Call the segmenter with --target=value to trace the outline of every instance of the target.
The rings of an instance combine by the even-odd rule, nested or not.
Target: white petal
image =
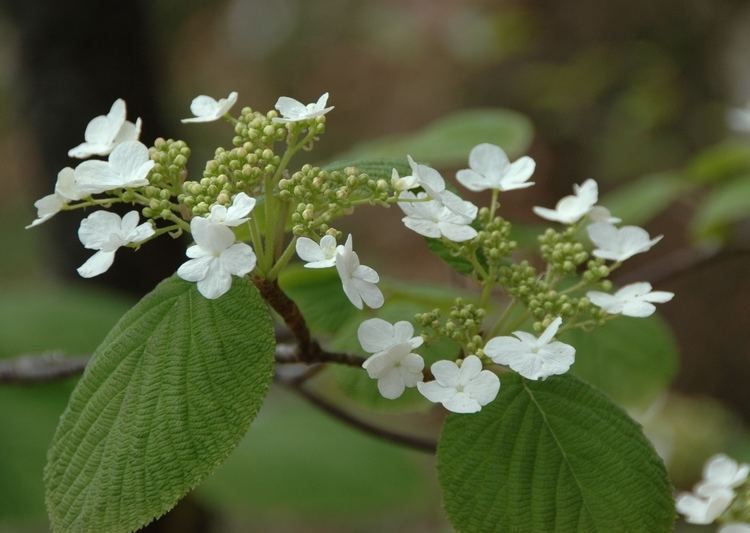
[[[442,386],[455,388],[459,383],[459,367],[452,361],[444,360],[440,360],[431,365],[431,373]]]
[[[205,95],[199,95],[192,100],[190,107],[191,112],[197,117],[205,117],[214,116],[218,108],[218,102],[212,97]]]
[[[528,180],[533,174],[535,170],[535,160],[525,155],[510,165],[500,182],[500,190],[507,191],[532,186],[534,182],[528,182]]]
[[[231,289],[232,280],[230,274],[222,266],[220,261],[211,261],[206,276],[197,282],[198,291],[207,299],[217,299]]]
[[[148,149],[145,145],[137,141],[129,141],[117,145],[109,156],[109,165],[122,176],[124,186],[129,186],[133,187],[138,186],[147,185],[146,176],[155,163],[150,160]]]
[[[499,188],[499,183],[496,184],[473,170],[469,169],[458,170],[456,174],[456,178],[459,183],[471,191],[478,192],[493,188]]]
[[[299,237],[296,242],[295,247],[297,255],[305,262],[313,262],[322,261],[326,259],[324,254],[319,244],[312,240],[306,237]]]
[[[495,363],[499,364],[508,365],[512,355],[520,353],[525,353],[529,350],[526,345],[516,338],[508,336],[491,338],[485,346],[484,351]]]
[[[495,399],[500,389],[500,379],[496,374],[488,370],[483,370],[470,383],[465,386],[464,391],[481,405],[486,405]]]
[[[485,177],[487,181],[497,183],[501,175],[505,173],[506,168],[509,164],[508,158],[504,151],[498,146],[486,143],[482,143],[474,147],[471,151],[469,157],[469,165],[471,169]]]
[[[413,326],[410,322],[406,321],[399,321],[394,324],[394,333],[393,337],[396,343],[400,343],[409,342],[414,335],[414,330]]]
[[[396,343],[395,336],[395,328],[391,323],[379,318],[374,318],[363,321],[358,328],[358,339],[363,349],[367,352],[374,353],[386,350]]]
[[[455,388],[448,388],[443,386],[436,381],[432,381],[428,382],[417,382],[417,390],[426,398],[430,401],[436,403],[441,403],[453,397],[456,393]]]
[[[478,232],[471,226],[467,224],[456,224],[445,222],[441,222],[437,224],[440,232],[444,237],[454,242],[464,242],[472,239],[478,235]]]
[[[555,210],[543,207],[538,206],[534,206],[532,209],[535,214],[544,219],[557,222],[563,222],[562,216]]]
[[[375,309],[382,307],[384,303],[384,297],[381,291],[375,284],[359,280],[353,280],[356,286],[361,298],[368,307]]]
[[[459,392],[441,403],[449,411],[457,413],[474,413],[481,410],[481,406],[479,402],[468,394],[464,392]]]
[[[120,232],[121,226],[121,217],[115,213],[100,210],[93,213],[81,221],[78,232],[79,239],[85,248],[99,250],[111,239],[112,235],[116,235]]]
[[[244,243],[236,243],[221,253],[219,259],[222,266],[229,274],[241,277],[249,273],[255,268],[256,262],[256,256],[251,246]]]
[[[441,237],[441,232],[437,224],[433,221],[408,216],[401,219],[407,228],[408,228],[423,236],[431,238],[437,238]]]
[[[296,118],[304,115],[308,112],[306,106],[297,100],[286,96],[282,96],[276,101],[275,107],[283,117],[290,118]]]
[[[385,350],[374,354],[367,358],[361,367],[366,370],[370,378],[377,379],[384,375],[389,369],[393,368],[394,361],[387,350]]]
[[[77,184],[75,171],[70,167],[64,167],[58,174],[55,187],[55,192],[67,200],[79,200],[86,195],[80,189]]]
[[[363,309],[363,303],[362,298],[359,292],[356,287],[352,278],[342,278],[342,287],[346,296],[355,307],[361,310]],[[337,267],[340,265],[337,261]]]
[[[730,522],[732,523],[727,523],[721,526],[717,533],[750,533],[750,524],[746,523],[734,522]],[[749,124],[749,130],[750,128],[750,122]]]
[[[459,384],[466,385],[478,376],[482,370],[483,366],[480,359],[474,355],[468,355],[463,361],[459,368],[458,379]]]
[[[128,121],[124,121],[114,140],[114,144],[117,144],[130,141],[137,141],[139,138],[141,130],[142,122],[140,118],[138,118],[135,123]]]
[[[553,339],[562,323],[562,317],[556,317],[539,337],[539,342],[542,344],[547,344]]]
[[[378,379],[378,390],[382,396],[388,399],[395,399],[401,396],[406,388],[401,373],[396,368],[392,368]]]
[[[622,305],[622,309],[621,313],[625,316],[641,318],[650,316],[654,313],[656,309],[654,305],[644,301],[634,300],[625,302]]]
[[[43,197],[34,202],[34,206],[37,210],[37,218],[30,224],[26,226],[26,229],[36,226],[50,219],[62,209],[65,204],[64,198],[62,198],[59,194],[55,193]]]
[[[77,271],[81,277],[90,278],[101,274],[107,271],[113,263],[115,255],[114,251],[98,251],[93,255],[82,265],[77,270]]]
[[[185,262],[178,268],[177,273],[178,276],[186,281],[195,282],[199,281],[205,278],[208,272],[211,263],[217,260],[214,256],[202,256]]]
[[[95,160],[89,160],[78,165],[75,170],[75,175],[77,186],[82,195],[97,194],[122,187],[122,180],[120,175],[107,162]]]
[[[591,301],[591,303],[611,314],[618,314],[622,312],[622,303],[620,299],[612,295],[598,291],[590,291],[586,293],[587,298]]]
[[[612,249],[618,241],[618,229],[612,224],[604,222],[596,222],[587,226],[587,232],[592,242],[598,247],[607,250]]]
[[[653,291],[643,296],[643,300],[654,303],[665,303],[670,301],[674,298],[674,293],[666,291]]]
[[[213,223],[203,217],[196,217],[191,220],[191,233],[196,243],[204,249],[218,255],[232,245],[235,241],[235,237],[233,231],[224,225]]]
[[[228,209],[226,215],[225,225],[232,226],[237,226],[247,221],[247,217],[254,208],[256,204],[256,200],[243,192],[241,192],[234,196],[231,206]]]

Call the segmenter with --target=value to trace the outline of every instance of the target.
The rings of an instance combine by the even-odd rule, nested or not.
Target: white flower
[[[324,115],[335,107],[326,107],[329,96],[327,92],[320,96],[317,102],[305,105],[295,99],[283,96],[277,100],[275,107],[282,116],[274,119],[275,122],[289,123],[301,121],[319,117]]]
[[[236,243],[233,231],[223,224],[214,223],[204,217],[196,217],[191,220],[191,231],[195,244],[187,249],[186,254],[190,259],[179,267],[177,275],[186,281],[197,282],[198,291],[209,300],[218,298],[230,290],[232,282],[230,277],[234,275],[240,277],[246,275],[254,269],[256,262],[256,257],[252,248],[244,243]]]
[[[537,215],[551,221],[556,221],[565,224],[572,224],[578,221],[592,209],[598,200],[598,184],[592,179],[588,179],[581,185],[573,184],[574,195],[565,196],[558,201],[554,210],[542,207],[535,206],[533,210]]]
[[[80,190],[76,182],[74,169],[65,166],[58,174],[54,193],[43,197],[34,203],[37,210],[37,217],[27,228],[33,227],[45,222],[60,211],[66,205],[68,201],[79,200],[87,195]]]
[[[253,210],[256,204],[256,200],[243,192],[240,192],[233,197],[232,204],[228,207],[218,204],[212,206],[209,214],[207,217],[211,222],[231,227],[235,227],[240,225],[247,221],[249,213]]]
[[[747,523],[733,522],[731,523],[727,523],[720,527],[717,533],[750,533],[750,524]]]
[[[471,219],[457,214],[437,200],[428,200],[428,193],[421,192],[416,195],[410,192],[405,192],[400,195],[398,205],[406,215],[402,220],[405,226],[426,237],[437,238],[444,237],[455,242],[461,242],[472,239],[477,235],[477,231],[470,225]],[[423,200],[419,202],[412,202],[408,200]]]
[[[383,294],[376,285],[379,280],[379,276],[375,270],[367,266],[360,264],[358,256],[352,249],[352,236],[349,235],[344,246],[337,248],[335,264],[339,275],[341,279],[344,292],[353,305],[359,309],[363,309],[363,303],[371,308],[380,308],[384,302]]]
[[[204,95],[200,95],[194,98],[191,102],[190,109],[194,116],[190,118],[182,119],[181,122],[186,123],[209,122],[218,120],[224,116],[234,106],[237,101],[238,93],[233,91],[225,98],[220,98],[218,101],[211,97]]]
[[[419,187],[419,183],[416,177],[412,175],[400,177],[397,169],[393,168],[392,170],[391,183],[392,187],[397,191],[401,192],[409,190],[414,188]]]
[[[728,110],[726,118],[727,118],[727,122],[730,128],[736,131],[746,133],[750,133],[750,104],[744,108],[733,108]]]
[[[137,141],[129,141],[117,145],[110,155],[107,162],[95,160],[84,161],[75,170],[76,182],[79,189],[87,194],[96,194],[115,189],[124,188],[141,187],[149,184],[147,176],[156,163],[150,159],[148,148],[143,144]]]
[[[448,208],[453,213],[467,219],[467,223],[473,221],[476,217],[479,209],[473,204],[460,198],[457,194],[447,190],[444,179],[436,169],[416,162],[410,155],[406,155],[412,171],[412,175],[401,178],[410,181],[416,180],[417,185],[423,189],[428,197]]]
[[[306,262],[305,268],[326,268],[335,266],[337,250],[338,251],[344,248],[340,245],[338,247],[334,236],[326,235],[321,239],[319,244],[311,239],[304,237],[297,238],[296,247],[296,252],[301,259]]]
[[[528,181],[535,169],[535,163],[533,159],[527,156],[522,157],[513,163],[510,162],[506,154],[499,146],[485,143],[475,146],[471,151],[469,157],[469,169],[459,170],[456,175],[457,180],[465,187],[476,192],[492,189],[504,191],[531,187],[535,183]]]
[[[639,253],[646,252],[663,238],[661,235],[651,239],[647,231],[637,226],[625,226],[618,229],[614,225],[603,222],[597,222],[586,227],[589,237],[596,247],[593,252],[594,256],[604,259],[615,261],[623,261]]]
[[[633,317],[647,317],[653,314],[655,310],[653,303],[664,303],[669,301],[674,297],[674,293],[665,291],[653,291],[650,282],[639,282],[624,286],[612,295],[597,291],[589,291],[586,296],[595,305],[601,308],[610,314],[620,314]]]
[[[622,219],[612,216],[610,212],[606,207],[602,206],[595,206],[591,208],[588,214],[589,219],[593,222],[604,222],[612,224],[616,224],[621,223]]]
[[[154,235],[154,228],[149,221],[138,226],[139,216],[137,211],[131,211],[121,217],[115,213],[101,210],[93,213],[81,221],[78,233],[81,243],[87,248],[98,251],[76,270],[84,278],[94,277],[107,271],[113,263],[117,249],[132,243],[139,243]]]
[[[568,371],[575,358],[575,348],[567,344],[552,340],[563,320],[559,317],[554,320],[538,338],[531,334],[521,331],[514,332],[515,338],[510,336],[496,337],[490,340],[484,348],[485,353],[496,363],[505,365],[510,367],[524,377],[533,380],[544,379],[552,375],[562,374]]]
[[[747,480],[750,473],[750,465],[744,463],[739,464],[734,460],[724,454],[718,454],[710,457],[703,469],[703,481],[696,485],[696,492],[706,495],[718,489],[733,489],[743,484]]]
[[[139,117],[134,124],[126,120],[126,105],[123,99],[117,99],[113,104],[108,114],[95,117],[87,125],[84,136],[86,141],[68,151],[68,156],[83,159],[95,155],[103,156],[109,154],[118,144],[129,141],[135,141],[139,139],[141,128],[141,121]]]
[[[378,318],[363,321],[358,328],[358,336],[360,344],[365,351],[373,354],[361,365],[367,372],[370,378],[378,380],[378,389],[383,397],[390,399],[395,399],[402,395],[406,387],[415,387],[417,383],[422,381],[424,364],[422,357],[411,351],[422,345],[423,340],[421,336],[414,337],[414,330],[412,324],[406,321],[400,321],[394,324]]]
[[[418,391],[429,400],[436,403],[441,403],[447,410],[458,413],[472,413],[480,411],[482,407],[495,399],[500,388],[500,381],[497,375],[488,370],[482,370],[482,364],[480,359],[474,355],[469,355],[463,361],[460,367],[452,361],[444,360],[438,361],[431,366],[431,371],[435,381],[417,383]]]
[[[695,524],[709,524],[715,521],[731,504],[735,496],[734,490],[728,489],[720,489],[709,495],[703,497],[689,493],[683,493],[678,496],[676,500],[676,508],[679,513],[684,515],[687,522]]]

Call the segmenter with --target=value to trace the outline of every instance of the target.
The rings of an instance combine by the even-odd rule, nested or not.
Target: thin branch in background
[[[433,439],[405,434],[381,427],[357,417],[341,409],[336,405],[314,392],[293,382],[278,380],[276,381],[287,386],[310,403],[334,418],[350,426],[376,438],[400,445],[420,452],[434,454],[437,448],[437,442]]]
[[[89,361],[89,357],[69,357],[62,353],[56,352],[52,352],[39,355],[25,355],[0,361],[0,384],[12,384],[25,385],[48,382],[63,379],[81,374]]]

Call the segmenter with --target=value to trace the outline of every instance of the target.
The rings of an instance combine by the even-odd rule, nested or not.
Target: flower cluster
[[[744,463],[740,464],[724,454],[711,456],[703,468],[703,478],[694,488],[693,493],[681,493],[676,500],[677,511],[684,516],[687,522],[695,524],[709,524],[718,521],[723,524],[718,531],[722,533],[750,533],[750,506],[748,500],[750,489],[747,484],[750,465]]]
[[[455,180],[472,192],[489,192],[490,204],[480,207],[460,197],[438,170],[407,155],[408,173],[369,174],[355,166],[289,168],[295,153],[310,149],[325,130],[329,94],[308,105],[288,97],[279,97],[273,110],[263,113],[244,107],[236,117],[231,114],[239,96],[233,91],[225,99],[198,95],[189,106],[193,116],[183,123],[227,122],[234,131],[231,146],[217,148],[199,178],[190,179],[188,165],[191,150],[184,141],[158,138],[150,148],[140,142],[141,120],[127,121],[125,102],[117,99],[108,114],[93,118],[86,129],[84,142],[69,151],[70,156],[87,160],[59,172],[54,192],[35,202],[39,216],[29,226],[37,226],[63,210],[98,208],[81,222],[78,236],[85,247],[96,252],[77,270],[84,278],[106,273],[121,247],[136,249],[158,236],[189,233],[193,240],[176,275],[195,284],[204,297],[215,300],[231,289],[233,277],[253,276],[273,281],[296,254],[311,269],[336,268],[344,294],[357,309],[379,309],[385,303],[378,272],[360,262],[351,234],[346,236],[332,224],[360,205],[399,206],[404,227],[426,238],[457,261],[482,290],[478,300],[457,299],[449,310],[436,309],[414,317],[422,329],[418,336],[407,319],[392,324],[376,317],[363,321],[358,331],[359,342],[370,355],[362,366],[385,398],[397,398],[408,388],[416,388],[427,399],[455,412],[474,413],[495,399],[500,390],[499,372],[513,371],[533,381],[568,372],[575,359],[575,347],[555,338],[570,329],[590,329],[620,315],[643,317],[653,314],[656,303],[668,302],[674,296],[642,282],[614,289],[607,277],[631,256],[647,251],[660,240],[638,227],[624,225],[599,203],[598,184],[589,178],[551,208],[534,207],[535,214],[564,227],[545,231],[539,238],[539,260],[521,255],[510,222],[499,213],[506,194],[533,186],[534,160],[526,155],[512,162],[500,147],[483,142],[470,151],[467,168],[457,171]],[[450,339],[458,348],[427,367],[418,349],[441,338]],[[116,203],[134,207],[123,216],[107,210]]]

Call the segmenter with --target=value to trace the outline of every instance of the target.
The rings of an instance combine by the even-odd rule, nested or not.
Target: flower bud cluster
[[[510,295],[522,302],[528,309],[534,321],[533,326],[534,330],[540,331],[547,327],[556,317],[561,317],[563,321],[567,321],[583,313],[592,313],[596,320],[603,319],[606,315],[601,309],[593,307],[587,297],[578,297],[566,294],[551,287],[527,260],[516,264],[505,266],[500,269],[499,278],[500,282]]]
[[[582,243],[578,242],[575,237],[576,232],[575,227],[571,226],[560,232],[550,228],[538,237],[540,248],[540,253],[550,268],[552,272],[563,274],[571,274],[577,271],[578,266],[584,263],[590,257]]]
[[[180,203],[188,206],[191,210],[193,216],[200,216],[205,215],[213,204],[227,205],[235,193],[244,192],[254,196],[258,191],[259,185],[263,178],[274,174],[281,160],[270,148],[249,150],[243,146],[226,150],[222,148],[216,148],[214,159],[207,162],[202,179],[198,181],[184,182],[183,187],[183,192],[180,196]],[[251,148],[249,142],[247,148]]]
[[[511,232],[511,223],[499,216],[490,219],[490,213],[488,208],[481,208],[478,217],[481,229],[478,230],[478,234],[472,242],[476,243],[482,256],[485,258],[487,265],[491,268],[498,268],[505,263],[505,258],[513,252],[517,246],[517,242],[510,238]]]
[[[249,152],[253,152],[258,149],[273,148],[274,143],[284,140],[287,136],[287,125],[273,121],[278,117],[277,111],[273,110],[263,114],[253,110],[249,107],[244,107],[241,112],[234,127],[235,132],[235,136],[232,141],[235,147],[243,147]]]
[[[304,165],[300,170],[279,182],[279,196],[296,206],[292,214],[293,234],[298,235],[320,235],[330,230],[330,221],[350,210],[358,202],[383,203],[396,194],[387,180],[376,180],[354,167],[348,167],[343,170],[334,170],[330,171],[309,165]]]
[[[140,203],[147,203],[142,210],[143,217],[153,219],[167,219],[172,217],[174,205],[172,199],[181,188],[181,185],[187,177],[186,165],[191,152],[186,143],[180,140],[157,138],[149,151],[149,158],[156,163],[149,174],[149,184],[140,190]],[[136,190],[126,188],[121,197],[126,201],[136,202]]]
[[[470,303],[465,303],[461,298],[457,298],[448,313],[448,318],[443,321],[441,310],[435,309],[426,313],[416,314],[415,319],[424,329],[431,330],[435,335],[449,338],[460,344],[466,354],[476,354],[484,344],[481,334],[482,326],[486,314],[486,310]]]

